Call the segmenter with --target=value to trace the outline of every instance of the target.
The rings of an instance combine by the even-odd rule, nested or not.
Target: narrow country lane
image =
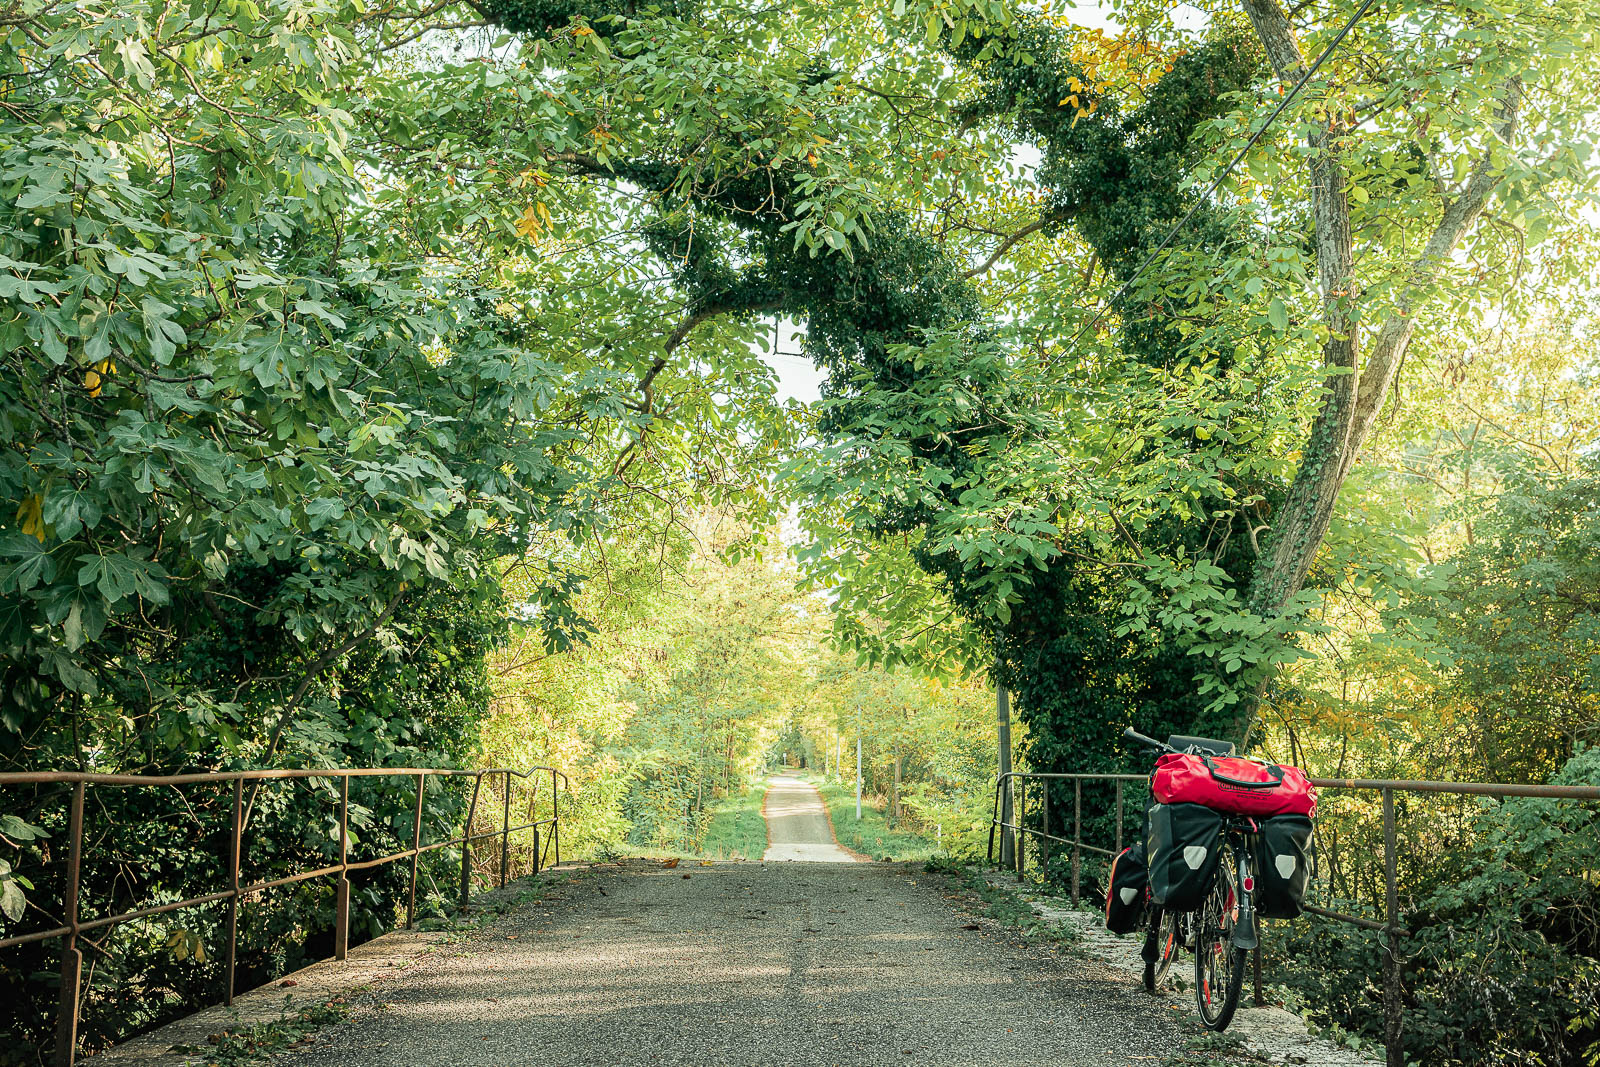
[[[769,834],[769,845],[762,859],[768,861],[853,862],[855,857],[838,846],[818,791],[809,783],[792,776],[778,775],[771,778],[763,807]]]
[[[303,1067],[484,1067],[488,1065],[706,1065],[710,1067],[880,1067],[895,1064],[947,1067],[1149,1067],[1183,1045],[1168,1009],[1143,993],[1128,974],[1051,947],[1020,945],[989,929],[965,929],[971,920],[950,903],[945,877],[900,864],[730,863],[669,869],[654,861],[629,861],[566,877],[544,900],[519,907],[467,941],[457,952],[426,959],[356,995],[353,1016],[274,1061]]]

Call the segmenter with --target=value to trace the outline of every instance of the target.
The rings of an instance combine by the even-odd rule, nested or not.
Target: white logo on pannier
[[[1131,905],[1137,897],[1138,893],[1136,889],[1129,887],[1125,887],[1120,890],[1120,896],[1121,900],[1124,905]]]
[[[1191,846],[1184,847],[1183,857],[1186,864],[1191,870],[1198,870],[1205,861],[1208,851],[1205,846]]]
[[[1297,857],[1293,855],[1276,855],[1274,859],[1275,867],[1281,878],[1288,879],[1294,874],[1297,866]]]

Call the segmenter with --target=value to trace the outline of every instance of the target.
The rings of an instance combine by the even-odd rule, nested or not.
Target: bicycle
[[[1146,989],[1152,992],[1169,971],[1180,949],[1189,948],[1194,954],[1195,993],[1198,1012],[1206,1028],[1221,1032],[1231,1023],[1239,1002],[1248,953],[1259,944],[1253,897],[1255,884],[1250,865],[1258,827],[1250,817],[1225,816],[1222,831],[1223,852],[1200,908],[1191,913],[1171,911],[1154,904],[1147,915],[1147,931],[1144,952]],[[1166,753],[1202,753],[1215,756],[1232,755],[1233,744],[1212,739],[1176,736],[1163,743],[1128,728],[1123,737]]]

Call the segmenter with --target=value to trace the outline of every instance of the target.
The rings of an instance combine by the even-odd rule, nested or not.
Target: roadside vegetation
[[[708,858],[724,860],[761,860],[768,843],[768,832],[763,810],[765,786],[757,785],[741,793],[724,798],[715,804],[700,847],[700,854]]]
[[[937,846],[934,837],[906,826],[904,821],[893,827],[887,814],[888,802],[884,797],[868,795],[863,800],[861,820],[856,819],[854,783],[833,781],[820,785],[819,791],[832,823],[836,839],[842,847],[873,860],[902,862],[928,859],[935,854]]]

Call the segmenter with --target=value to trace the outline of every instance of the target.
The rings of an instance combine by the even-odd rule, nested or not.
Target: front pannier
[[[1259,831],[1254,859],[1256,886],[1254,901],[1257,914],[1263,918],[1290,919],[1300,916],[1310,874],[1308,850],[1312,835],[1312,820],[1304,815],[1286,814],[1258,820]]]
[[[1221,857],[1223,816],[1199,803],[1154,804],[1148,812],[1147,845],[1150,888],[1154,901],[1171,911],[1188,912],[1200,908],[1211,885]]]
[[[1105,917],[1106,928],[1117,935],[1129,933],[1138,928],[1147,903],[1148,887],[1145,847],[1142,842],[1136,842],[1114,858],[1108,883]]]

